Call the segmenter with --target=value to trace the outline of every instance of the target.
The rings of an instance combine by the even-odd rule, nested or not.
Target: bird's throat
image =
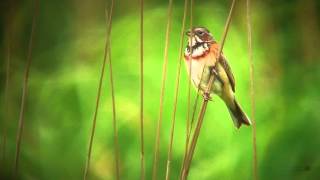
[[[206,55],[210,50],[210,46],[211,44],[207,42],[198,42],[193,45],[194,46],[189,46],[189,45],[186,47],[184,55],[186,60],[188,60],[192,58],[193,60],[197,60],[202,57]]]

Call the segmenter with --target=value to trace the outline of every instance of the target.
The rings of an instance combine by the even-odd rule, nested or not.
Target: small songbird
[[[202,27],[197,27],[190,30],[185,33],[188,37],[188,44],[185,50],[185,54],[184,55],[188,73],[195,87],[200,90],[200,92],[204,97],[206,99],[210,100],[212,94],[216,94],[224,101],[227,106],[235,126],[240,129],[241,124],[250,125],[251,123],[248,117],[241,108],[235,98],[235,80],[230,68],[225,57],[222,54],[217,62],[219,46],[211,34],[206,28]],[[211,88],[210,93],[205,93],[207,89],[210,77],[211,74],[213,77],[213,82]]]

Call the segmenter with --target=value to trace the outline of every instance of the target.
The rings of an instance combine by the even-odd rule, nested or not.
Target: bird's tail
[[[238,102],[234,99],[232,104],[227,105],[227,106],[235,126],[238,128],[240,128],[242,124],[249,125],[247,126],[251,125],[251,122],[247,115],[245,113],[240,106]]]

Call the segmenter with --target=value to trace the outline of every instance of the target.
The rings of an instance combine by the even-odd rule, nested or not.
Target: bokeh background
[[[104,49],[106,27],[105,20],[105,6],[110,6],[110,0],[61,1],[40,1],[39,13],[35,33],[32,63],[30,73],[29,90],[26,107],[19,174],[19,179],[81,179],[84,169]],[[253,50],[254,54],[258,165],[260,179],[303,180],[313,180],[320,179],[320,95],[320,55],[319,50],[320,30],[320,4],[317,0],[267,1],[253,1],[252,7],[253,29]],[[120,163],[121,179],[140,179],[139,102],[139,1],[122,0],[115,2],[111,43],[120,149]],[[0,179],[11,179],[22,89],[22,83],[31,29],[33,9],[33,0],[22,1],[2,0],[1,5],[0,97],[1,117],[1,156]],[[252,179],[252,146],[251,127],[246,127],[236,130],[222,101],[217,97],[209,104],[192,165],[189,180],[231,179]],[[158,119],[161,78],[168,2],[159,0],[147,0],[145,4],[144,54],[145,62],[145,121],[146,179],[151,179],[156,123]],[[237,4],[224,50],[236,79],[236,95],[247,114],[251,114],[249,85],[250,85],[245,10],[245,0],[240,0]],[[106,74],[103,84],[102,97],[97,122],[89,179],[115,179],[112,119],[112,107],[108,71],[106,67]],[[176,0],[173,7],[172,26],[170,37],[168,75],[165,94],[163,124],[161,131],[160,157],[158,173],[158,179],[164,179],[174,94],[174,89],[178,60],[179,36],[182,23],[183,0]],[[208,27],[219,42],[231,1],[218,0],[214,1],[195,1],[193,24]],[[171,179],[178,179],[184,150],[187,109],[188,82],[185,69],[183,65],[178,102],[176,129],[174,140]],[[10,47],[9,91],[7,104],[5,100],[6,67],[9,43]],[[6,133],[6,142],[2,137]],[[192,91],[193,99],[196,93]]]

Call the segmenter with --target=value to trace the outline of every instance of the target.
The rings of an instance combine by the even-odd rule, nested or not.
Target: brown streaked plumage
[[[229,65],[225,57],[222,55],[218,62],[216,58],[218,57],[219,46],[211,34],[206,28],[202,27],[192,28],[192,32],[187,30],[187,34],[189,38],[188,44],[185,51],[185,57],[188,74],[190,75],[194,86],[199,89],[202,94],[206,91],[209,80],[211,74],[215,77],[211,88],[210,97],[214,94],[218,95],[225,103],[227,106],[235,126],[240,129],[241,124],[250,125],[251,123],[248,117],[243,111],[238,103],[235,98],[235,80],[233,74]]]

